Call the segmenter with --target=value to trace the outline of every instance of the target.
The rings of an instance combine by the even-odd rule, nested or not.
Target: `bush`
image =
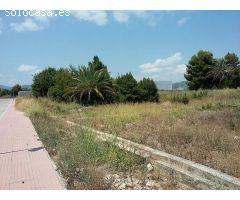
[[[10,95],[11,93],[9,90],[0,88],[0,97]]]
[[[128,74],[122,75],[117,77],[115,81],[115,86],[117,94],[117,101],[122,102],[138,102],[140,99],[140,94],[137,81],[134,78],[131,73],[126,73]]]
[[[106,68],[103,68],[96,71],[96,67],[95,67],[91,65],[87,67],[83,66],[77,68],[79,69],[74,69],[74,70],[71,81],[70,86],[66,88],[64,95],[65,96],[71,96],[71,99],[76,102],[80,103],[84,105],[90,105],[108,103],[109,99],[109,97],[113,97],[115,94],[114,92],[112,79],[109,74],[109,73]]]
[[[140,95],[140,101],[144,101],[157,102],[159,101],[159,96],[157,87],[155,83],[152,79],[147,78],[143,78],[143,80],[141,80],[138,84],[139,91]]]
[[[48,115],[47,114],[44,109],[40,106],[39,105],[35,105],[33,106],[32,106],[26,109],[26,115],[29,117],[44,116]]]
[[[50,87],[48,91],[47,96],[52,100],[59,102],[63,101],[67,102],[70,101],[70,96],[66,95],[64,95],[64,91],[69,85],[72,79],[70,70],[62,68],[61,68],[57,70],[55,75],[54,78],[54,86]]]
[[[188,104],[189,103],[189,99],[186,94],[185,92],[183,96],[183,94],[178,94],[171,97],[171,101],[174,102],[183,103],[184,104]]]
[[[209,110],[213,108],[213,104],[212,103],[209,103],[201,105],[201,110]]]
[[[203,99],[202,98],[207,96],[208,94],[209,93],[205,90],[201,90],[199,91],[193,92],[193,98],[199,99]]]
[[[36,114],[36,115],[30,117],[35,129],[44,145],[44,146],[47,150],[51,156],[55,156],[59,147],[59,146],[67,137],[66,133],[64,131],[63,133],[64,124],[63,124],[60,122],[45,114],[45,115],[40,114]]]
[[[120,149],[114,145],[107,142],[103,142],[96,139],[93,134],[81,129],[76,129],[76,137],[65,144],[64,143],[61,149],[60,148],[58,166],[62,174],[70,180],[72,180],[68,182],[68,187],[72,189],[75,188],[73,182],[77,181],[82,184],[80,189],[110,189],[110,185],[106,184],[104,180],[104,175],[98,170],[98,166],[104,166],[110,167],[110,169],[122,171],[124,172],[129,171],[131,172],[134,168],[144,163],[145,159],[139,156],[129,152]]]
[[[18,84],[14,86],[13,86],[11,90],[11,94],[14,98],[15,97],[17,96],[19,91],[22,91],[22,87]]]
[[[50,88],[53,86],[54,86],[54,78],[56,73],[56,69],[50,67],[35,75],[33,79],[32,90],[33,96],[38,97],[46,97],[49,89]]]

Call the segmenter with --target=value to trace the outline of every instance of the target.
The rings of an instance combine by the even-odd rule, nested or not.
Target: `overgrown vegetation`
[[[86,131],[67,126],[63,121],[69,120],[81,125],[93,128],[165,151],[170,153],[220,170],[236,177],[240,177],[240,89],[221,89],[225,88],[236,88],[240,86],[240,71],[239,60],[236,54],[229,53],[222,59],[214,59],[212,52],[200,51],[188,63],[185,76],[190,90],[196,91],[160,91],[161,99],[156,86],[153,80],[144,78],[138,82],[131,73],[112,78],[107,68],[96,55],[86,66],[63,68],[59,69],[49,68],[39,73],[34,76],[33,93],[37,99],[17,100],[16,106],[25,111],[32,121],[41,139],[50,153],[54,156],[59,168],[68,181],[68,187],[72,189],[106,189],[110,187],[110,183],[104,181],[104,171],[113,170],[131,173],[131,171],[142,164],[144,160],[137,156],[126,152],[108,143],[99,141],[90,133]]]
[[[46,97],[49,89],[50,88],[53,86],[54,86],[54,80],[56,73],[56,69],[50,67],[40,72],[36,75],[34,76],[33,81],[32,88],[32,92],[35,97]]]
[[[159,104],[153,103],[131,104],[118,104],[97,106],[91,107],[78,113],[67,115],[69,120],[84,124],[90,127],[116,135],[120,136],[124,138],[156,148],[170,153],[220,170],[237,177],[240,177],[240,144],[240,106],[239,102],[240,98],[240,90],[229,89],[225,90],[192,91],[183,92],[179,91],[175,92],[161,92],[161,101]],[[189,98],[189,103],[185,105],[177,101],[171,102],[172,96],[181,96]]]
[[[185,104],[188,104],[189,103],[189,99],[186,94],[185,92],[184,94],[180,94],[174,95],[171,97],[171,102],[177,102]]]
[[[240,87],[240,62],[238,56],[234,53],[227,53],[224,57],[219,59],[214,58],[212,53],[208,51],[201,50],[188,61],[185,77],[190,90],[205,89],[211,89],[218,88],[216,89],[229,88],[235,88]]]
[[[18,94],[18,92],[23,90],[23,88],[18,84],[14,85],[11,89],[4,89],[0,88],[0,97],[16,97]]]
[[[46,111],[36,111],[43,114],[51,111],[51,115],[80,124],[126,138],[135,142],[144,144],[170,153],[220,170],[236,177],[240,177],[240,144],[240,90],[231,89],[225,90],[191,91],[182,92],[180,91],[172,92],[161,92],[161,99],[160,103],[152,103],[148,102],[139,104],[125,103],[84,107],[73,103],[69,104],[52,102],[47,99],[28,99],[30,105],[32,100],[34,107],[42,107]],[[179,95],[186,96],[190,101],[187,105],[177,102],[171,102],[172,97]],[[49,122],[49,127],[56,122]],[[23,102],[20,107],[25,107]],[[31,110],[31,105],[26,107]],[[45,117],[47,122],[49,120]]]
[[[78,68],[78,70],[74,71],[72,78],[72,80],[69,87],[65,88],[65,92],[64,96],[70,96],[70,98],[85,105],[94,104],[99,104],[104,102],[105,100],[107,96],[114,95],[112,79],[110,78],[109,74],[105,68],[96,70],[96,68],[90,65],[89,67],[85,67],[83,66]]]
[[[53,100],[60,102],[73,102],[80,103],[84,105],[91,105],[104,104],[118,102],[129,102],[158,101],[159,97],[157,88],[153,80],[145,78],[138,83],[134,78],[131,73],[128,73],[120,76],[115,79],[111,77],[106,65],[105,66],[96,55],[92,61],[88,63],[88,67],[84,66],[75,67],[71,66],[68,68],[61,68],[57,70],[53,68],[48,68],[39,73],[34,76],[32,88],[33,95],[36,97],[48,97]]]
[[[0,97],[6,97],[11,95],[11,93],[8,89],[4,89],[0,88]]]
[[[31,99],[17,98],[16,103],[16,107],[21,110],[24,110],[31,120],[41,140],[48,151],[55,161],[60,171],[67,181],[67,187],[70,189],[111,189],[111,181],[105,179],[105,177],[108,172],[117,171],[127,174],[131,174],[136,169],[140,169],[145,160],[139,156],[122,150],[110,143],[106,142],[102,142],[96,138],[93,134],[85,130],[78,128],[76,129],[61,121],[60,117],[64,116],[74,110],[79,109],[79,106],[70,104],[60,105],[45,99]],[[55,118],[51,117],[53,115],[57,116]]]
[[[158,89],[155,83],[152,79],[147,78],[143,78],[143,80],[140,80],[139,84],[138,82],[138,87],[140,95],[140,101],[143,101],[148,102],[146,101],[153,102],[158,102],[159,100],[159,96]]]

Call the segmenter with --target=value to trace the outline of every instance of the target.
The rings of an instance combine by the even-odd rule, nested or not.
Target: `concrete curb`
[[[0,115],[0,121],[4,116],[6,112],[7,112],[10,107],[13,102],[14,104],[14,99],[11,99],[7,107],[4,112]]]
[[[154,166],[154,168],[158,170],[167,175],[173,176],[175,178],[179,181],[192,186],[199,189],[240,189],[240,179],[221,172],[206,166],[175,156],[159,150],[153,149],[149,147],[139,144],[133,142],[119,137],[114,136],[110,134],[95,130],[91,128],[83,126],[81,126],[69,121],[65,121],[71,125],[78,126],[83,129],[96,133],[98,138],[104,141],[109,141],[113,143],[122,149],[132,152],[145,158],[151,162]]]

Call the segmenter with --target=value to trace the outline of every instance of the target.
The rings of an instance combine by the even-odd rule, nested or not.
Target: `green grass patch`
[[[41,140],[51,156],[54,156],[56,160],[58,168],[67,180],[67,187],[70,189],[110,189],[110,183],[104,182],[104,172],[101,170],[101,166],[112,171],[120,171],[126,173],[131,173],[135,168],[139,168],[146,160],[139,156],[129,152],[122,150],[110,143],[100,141],[92,134],[86,130],[78,129],[67,130],[66,124],[60,122],[56,119],[40,113],[36,113],[30,116],[33,124]]]
[[[171,102],[175,102],[179,103],[188,104],[190,100],[189,99],[189,98],[186,93],[182,94],[177,94],[172,96],[171,98]]]

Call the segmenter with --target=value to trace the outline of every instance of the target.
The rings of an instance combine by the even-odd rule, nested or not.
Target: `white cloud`
[[[187,22],[188,18],[184,17],[183,17],[177,21],[177,25],[180,26],[182,26]]]
[[[0,20],[0,36],[2,34],[3,24],[1,17]]]
[[[163,59],[161,58],[156,59],[154,62],[151,62],[140,65],[139,67],[141,70],[141,74],[145,74],[143,75],[146,76],[155,80],[177,81],[181,81],[185,79],[184,78],[183,74],[184,74],[186,69],[186,65],[181,63],[182,59],[182,56],[180,52],[178,52],[174,54],[173,55]]]
[[[125,23],[129,21],[129,13],[125,11],[113,11],[113,16],[116,21],[120,23]]]
[[[157,24],[157,20],[156,19],[161,17],[162,13],[161,12],[157,12],[157,16],[156,17],[156,12],[146,11],[137,10],[135,11],[113,11],[112,13],[115,20],[120,23],[127,23],[129,22],[131,17],[139,18],[142,19],[146,20],[148,25],[153,26],[155,26]]]
[[[140,17],[145,17],[148,15],[146,14],[150,12],[150,11],[136,10],[134,11],[130,11],[132,14],[136,16],[142,18]]]
[[[146,18],[150,16],[148,14],[149,12],[139,10],[139,11],[137,10],[135,11],[113,11],[113,16],[116,21],[121,23],[125,23],[129,21],[131,15],[132,16],[139,18]]]
[[[48,25],[49,24],[49,20],[50,16],[34,16],[35,21],[36,21],[44,25]]]
[[[29,65],[23,64],[19,66],[18,69],[19,72],[33,72],[37,70],[38,70],[38,66],[34,65]]]
[[[29,17],[24,19],[24,21],[16,23],[11,23],[10,25],[14,31],[18,32],[31,31],[37,31],[42,30],[47,27],[50,23],[49,19],[50,19],[51,16],[35,16],[33,17]]]
[[[103,26],[103,25],[107,24],[108,19],[107,18],[107,12],[105,11],[71,11],[71,15],[73,16],[80,21],[84,21],[93,22],[99,26]]]
[[[25,19],[23,22],[17,23],[11,23],[10,25],[14,31],[15,30],[17,32],[32,31],[36,31],[44,29],[44,26],[35,22],[33,19],[29,18]]]
[[[176,69],[174,71],[175,73],[184,74],[186,71],[186,65],[184,64],[179,64],[181,65],[177,65]]]
[[[135,11],[113,11],[112,13],[115,20],[120,23],[126,23],[130,22],[130,19],[134,17],[137,18],[141,19],[146,21],[149,26],[155,26],[162,21],[167,17],[173,18],[177,17],[176,12],[172,11],[145,11],[137,10]],[[186,17],[182,17],[177,21],[177,25],[179,26],[183,26],[188,21],[189,17],[184,16]]]
[[[146,63],[139,66],[139,67],[142,71],[142,73],[150,72],[149,73],[155,72],[159,72],[163,70],[164,68],[168,68],[173,66],[176,65],[182,59],[181,55],[182,54],[178,52],[173,55],[167,58],[163,59],[160,58],[155,60],[153,63]]]

